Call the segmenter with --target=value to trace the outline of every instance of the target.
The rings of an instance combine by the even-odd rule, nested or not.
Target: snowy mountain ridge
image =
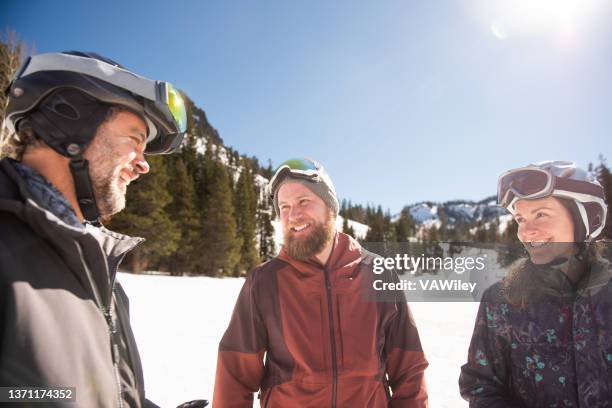
[[[486,225],[492,222],[499,221],[500,229],[503,231],[512,218],[505,208],[498,206],[495,197],[491,196],[477,202],[469,200],[453,200],[440,203],[435,203],[426,201],[406,206],[405,208],[418,225],[428,228],[434,226],[438,227],[443,223],[450,226],[454,226],[461,223],[469,225],[474,225],[479,222]],[[401,214],[396,214],[392,219],[398,219]]]

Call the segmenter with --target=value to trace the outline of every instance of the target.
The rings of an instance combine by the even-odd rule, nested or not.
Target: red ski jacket
[[[254,393],[261,389],[260,403],[263,408],[284,407],[428,407],[424,371],[428,365],[422,350],[417,330],[402,291],[396,295],[396,301],[384,302],[369,301],[365,292],[372,288],[372,281],[383,275],[373,275],[371,266],[374,255],[362,249],[358,243],[347,235],[339,233],[335,237],[334,248],[326,266],[311,262],[303,262],[292,259],[283,251],[275,258],[257,267],[250,272],[240,293],[228,328],[220,342],[213,402],[213,408],[252,407]]]

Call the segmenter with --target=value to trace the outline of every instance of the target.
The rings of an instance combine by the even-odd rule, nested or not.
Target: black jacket
[[[118,266],[125,254],[144,240],[115,233],[104,228],[97,228],[89,225],[85,228],[71,227],[35,202],[25,183],[7,158],[0,162],[0,386],[67,386],[76,387],[77,404],[69,403],[64,406],[73,407],[132,407],[155,406],[145,399],[141,363],[129,322],[128,299],[115,277]]]

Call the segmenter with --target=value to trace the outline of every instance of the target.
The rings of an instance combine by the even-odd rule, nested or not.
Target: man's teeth
[[[534,248],[539,248],[545,246],[548,242],[544,241],[546,242],[530,242],[530,246]]]
[[[307,228],[308,226],[309,228],[309,224],[303,224],[305,225],[294,227],[292,227],[292,230],[296,232],[299,232]]]

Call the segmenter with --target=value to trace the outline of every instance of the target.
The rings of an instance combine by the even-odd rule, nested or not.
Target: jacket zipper
[[[119,370],[120,355],[119,346],[117,342],[117,328],[113,314],[113,299],[115,295],[114,280],[111,283],[111,295],[108,304],[108,308],[102,307],[104,316],[106,318],[110,336],[111,354],[113,365],[113,369],[118,392],[118,407],[123,408],[123,392],[121,384],[121,378]],[[109,278],[111,277],[110,273],[114,271],[116,277],[116,270],[123,257],[123,255],[115,265],[109,265]]]
[[[116,340],[117,327],[113,319],[112,306],[114,302],[113,300],[116,296],[114,283],[119,265],[125,257],[128,251],[126,251],[111,265],[109,265],[109,275],[114,277],[111,285],[111,295],[107,314],[103,308],[103,312],[109,326],[111,342],[111,351],[114,369],[118,390],[118,407],[123,408],[123,391],[121,385],[121,378],[119,370],[120,353],[118,344]],[[133,365],[134,361],[130,343],[126,337],[126,345],[134,373],[134,378],[137,393],[139,392],[140,386],[137,374]],[[139,245],[145,241],[141,241],[130,249],[130,251]],[[123,328],[123,333],[125,336],[125,331]]]
[[[109,307],[107,311],[103,311],[109,329],[111,350],[111,354],[113,365],[113,370],[115,375],[115,379],[118,391],[118,407],[122,408],[123,406],[122,392],[120,376],[118,364],[120,359],[120,355],[118,346],[115,340],[117,329],[113,318],[112,307]]]
[[[574,331],[574,309],[576,302],[576,297],[574,296],[568,308],[569,310],[569,315],[570,331],[572,342],[571,348],[572,358],[576,372],[576,378],[578,378],[577,366],[576,353],[576,339]],[[575,390],[578,401],[578,405],[580,406],[581,397],[579,393],[578,387],[576,382]]]
[[[272,387],[271,386],[263,402],[263,408],[267,408],[269,400],[271,395],[272,389]]]
[[[334,408],[336,407],[337,390],[337,367],[336,346],[333,315],[332,295],[330,278],[328,269],[326,268],[324,269],[328,308],[328,316],[330,328],[331,347],[332,355],[332,402],[331,407]]]
[[[122,333],[125,339],[126,347],[128,353],[130,366],[134,374],[134,382],[136,386],[136,391],[138,395],[140,388],[139,376],[136,372],[136,368],[134,366],[134,360],[132,346],[127,335],[126,329],[123,326],[118,312],[117,316],[118,322],[121,327]],[[114,364],[117,381],[119,389],[120,399],[119,407],[123,408],[123,391],[121,388],[121,380],[118,366],[120,358],[120,353],[116,340],[113,344],[113,348],[114,360]],[[109,270],[115,278],[112,283],[111,298],[111,304],[113,304],[113,298],[116,299],[116,303],[118,306],[120,302],[115,290],[115,281],[119,264],[121,263],[125,256],[124,252],[113,265],[109,265]]]
[[[114,374],[118,392],[117,397],[117,403],[119,408],[123,408],[122,391],[118,364],[120,357],[118,347],[115,341],[116,326],[113,319],[112,306],[113,289],[111,286],[111,298],[107,308],[103,303],[102,299],[101,299],[88,266],[84,264],[84,269],[91,289],[94,296],[94,300],[105,319],[109,333],[110,343],[110,348]],[[84,259],[83,251],[80,242],[77,245],[81,259]]]
[[[391,400],[390,388],[386,374],[384,374],[383,377],[383,386],[386,394],[387,402],[389,403]]]

